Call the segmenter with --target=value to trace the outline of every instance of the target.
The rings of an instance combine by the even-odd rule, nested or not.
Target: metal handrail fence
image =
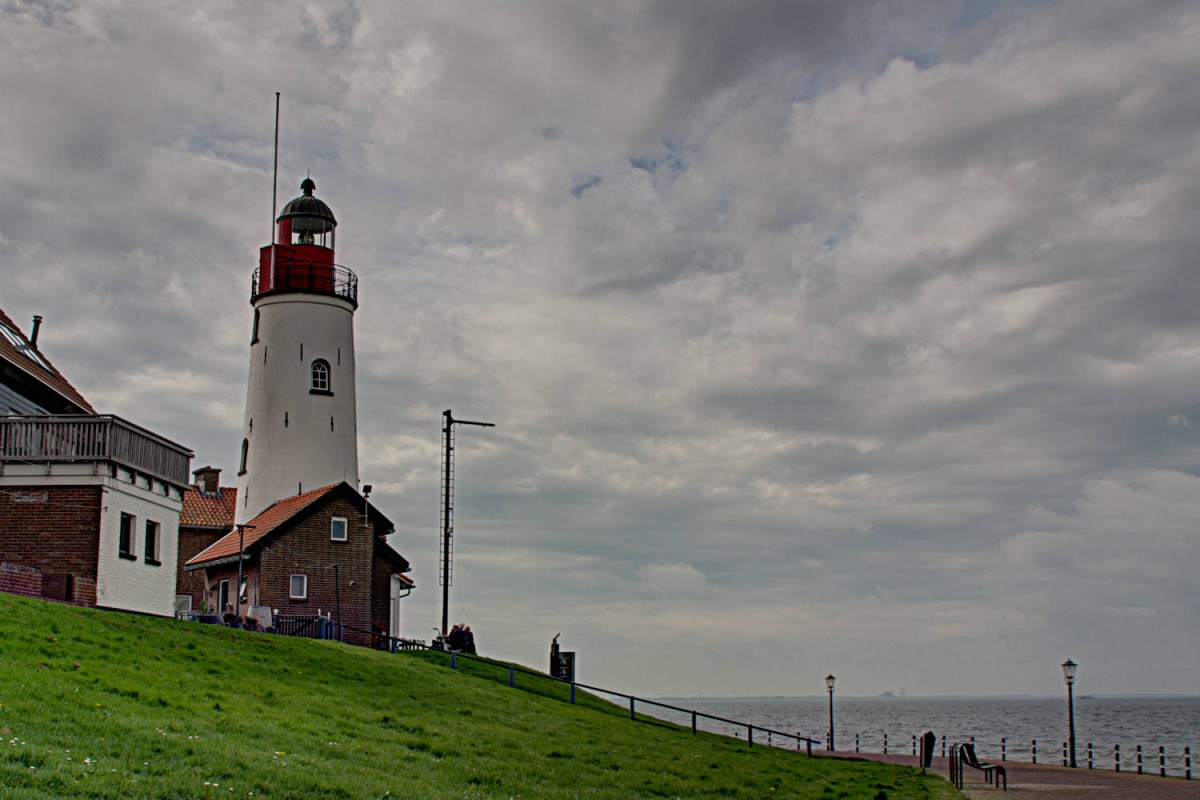
[[[1139,743],[1132,749],[1123,750],[1119,742],[1107,750],[1088,741],[1084,749],[1085,758],[1081,760],[1080,769],[1109,769],[1115,772],[1127,771],[1163,777],[1181,777],[1189,781],[1193,779],[1192,747],[1188,746],[1173,752],[1164,745],[1145,747]],[[1069,765],[1069,744],[1063,741],[1060,748],[1053,745],[1047,748],[1044,741],[1039,762],[1039,739],[1030,739],[1028,747],[1010,741],[1007,737],[1001,737],[998,744],[983,742],[981,746],[990,748],[984,755],[998,758],[999,762],[1059,763],[1063,766]],[[884,754],[904,752],[907,748],[902,743],[911,742],[911,753],[916,756],[919,736],[914,733],[908,740],[904,737],[889,737],[888,733],[872,736],[854,733],[854,753],[879,752]],[[941,757],[948,757],[948,741],[960,740],[976,745],[976,736],[942,736]]]
[[[724,724],[745,731],[747,745],[777,746],[774,739],[794,743],[798,751],[803,747],[807,755],[813,756],[813,745],[827,746],[828,741],[783,731],[575,681],[564,681],[530,668],[436,647],[421,640],[390,636],[377,631],[363,629],[321,617],[320,634],[290,633],[287,625],[277,624],[275,633],[286,635],[307,635],[318,638],[342,641],[346,632],[350,631],[370,636],[375,648],[392,652],[423,652],[444,653],[449,659],[449,668],[456,670],[459,657],[506,670],[508,687],[516,688],[516,675],[521,674],[556,681],[569,688],[569,703],[575,704],[577,689],[595,694],[618,698],[629,707],[629,719],[638,720],[638,705],[688,715],[693,736],[701,731],[700,724],[702,720]],[[1170,754],[1163,745],[1155,751],[1147,751],[1139,744],[1131,754],[1115,744],[1112,751],[1113,771],[1136,770],[1137,774],[1157,774],[1163,777],[1181,777],[1192,781],[1192,753],[1190,747],[1184,747],[1181,754]],[[877,736],[854,733],[854,752],[902,753],[910,748],[914,757],[918,756],[920,735],[892,737],[885,732]],[[1031,763],[1038,764],[1038,740],[1032,739],[1028,750],[1011,746],[1007,737],[1001,737],[997,750],[979,754],[991,758],[997,753],[1001,763],[1012,760],[1013,755],[1028,755]],[[1091,742],[1086,742],[1086,769],[1101,768],[1105,762]],[[976,736],[941,735],[941,757],[952,756],[947,741],[958,739],[976,745]],[[673,724],[679,723],[643,712],[644,716]],[[767,736],[766,742],[755,740],[755,733]],[[1065,767],[1067,743],[1063,742],[1063,758]],[[729,735],[720,731],[706,730],[702,732]],[[870,750],[873,741],[879,749]]]
[[[516,688],[516,674],[524,674],[543,679],[558,681],[569,688],[569,702],[575,705],[577,689],[608,696],[620,698],[628,703],[630,721],[636,721],[638,717],[638,704],[690,715],[691,731],[694,736],[700,732],[699,721],[703,719],[723,723],[745,729],[747,745],[751,747],[755,744],[755,732],[767,735],[766,746],[773,746],[776,738],[785,741],[794,741],[798,751],[803,747],[808,756],[813,756],[813,744],[820,744],[819,740],[804,736],[799,733],[790,733],[698,711],[575,681],[564,681],[524,666],[496,661],[482,657],[454,651],[441,650],[422,641],[389,636],[334,622],[344,630],[368,634],[374,637],[379,649],[400,652],[424,651],[445,653],[450,659],[450,668],[456,671],[458,658],[466,658],[508,670],[508,686]],[[646,715],[663,722],[671,722],[652,715]]]

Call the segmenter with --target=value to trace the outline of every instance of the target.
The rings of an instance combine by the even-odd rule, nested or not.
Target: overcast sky
[[[405,602],[405,633],[427,637],[438,622],[440,412],[498,426],[459,429],[454,620],[472,624],[483,653],[543,667],[552,634],[578,653],[580,680],[646,695],[820,694],[830,671],[845,695],[1061,693],[1061,661],[1075,659],[1083,693],[1200,692],[1200,5],[1193,2],[637,2],[96,2],[0,0],[0,305],[27,330],[32,313],[45,315],[41,348],[101,412],[119,414],[188,446],[234,484],[249,354],[251,272],[270,237],[274,92],[281,91],[280,206],[309,171],[339,221],[337,258],[362,281],[356,322],[361,476],[396,529],[419,589]]]

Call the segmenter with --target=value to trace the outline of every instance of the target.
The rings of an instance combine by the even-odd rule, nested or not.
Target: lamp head
[[[836,679],[834,675],[830,674],[826,676],[825,681],[828,690],[831,692],[833,691],[835,682]]]
[[[374,485],[369,484],[364,484],[362,488],[362,493],[364,498],[369,497]]]
[[[1068,685],[1072,685],[1074,683],[1078,665],[1069,659],[1061,665],[1065,681]]]

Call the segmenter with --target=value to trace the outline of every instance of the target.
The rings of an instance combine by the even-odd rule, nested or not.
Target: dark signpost
[[[561,651],[558,644],[558,638],[562,633],[557,633],[552,639],[550,655],[550,675],[555,678],[573,683],[575,679],[575,651]]]

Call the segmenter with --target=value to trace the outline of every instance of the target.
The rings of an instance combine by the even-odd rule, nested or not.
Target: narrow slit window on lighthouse
[[[332,394],[330,376],[330,368],[328,362],[319,359],[312,362],[311,373],[311,385],[310,392],[318,394]]]
[[[249,443],[247,439],[243,439],[240,458],[239,475],[245,474],[247,465]]]

